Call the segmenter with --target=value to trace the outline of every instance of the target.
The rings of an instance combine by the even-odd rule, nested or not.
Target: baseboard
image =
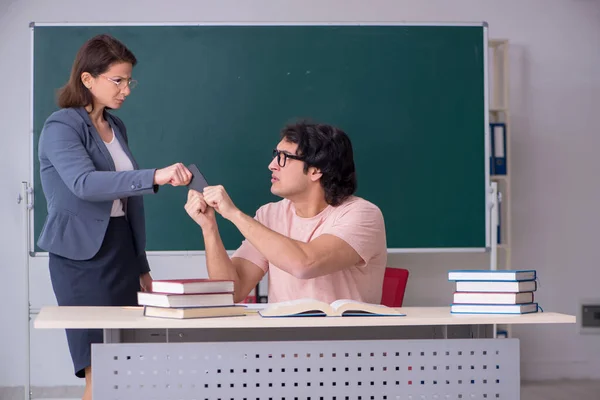
[[[0,399],[5,400],[23,400],[24,398],[24,388],[22,387],[0,387]]]
[[[561,380],[565,379],[570,380],[600,380],[600,360],[588,360],[584,361],[521,361],[521,377],[523,381],[536,381]]]
[[[31,386],[31,399],[56,400],[80,400],[83,394],[84,388],[83,386],[65,386],[45,387]],[[25,400],[24,391],[24,386],[18,387],[0,387],[0,400]]]

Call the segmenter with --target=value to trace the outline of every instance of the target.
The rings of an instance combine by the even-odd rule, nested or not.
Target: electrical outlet
[[[585,334],[600,334],[600,299],[584,299],[580,301],[578,316],[578,320],[580,325],[580,333]]]

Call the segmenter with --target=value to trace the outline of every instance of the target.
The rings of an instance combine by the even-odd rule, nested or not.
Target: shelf
[[[502,123],[506,124],[505,135],[505,145],[509,152],[504,154],[507,171],[513,171],[510,162],[510,138],[511,134],[510,123],[509,98],[509,57],[508,53],[509,43],[508,39],[489,39],[488,44],[488,54],[490,78],[488,116],[490,123]],[[498,184],[498,191],[502,193],[501,214],[500,218],[502,225],[502,234],[499,239],[503,242],[496,245],[496,265],[498,270],[512,268],[511,255],[511,197],[510,189],[511,183],[508,175],[491,175],[489,180]],[[506,330],[506,337],[512,337],[511,327],[503,324],[497,324],[493,330]],[[493,132],[490,132],[490,140],[493,140]]]
[[[498,47],[503,45],[508,44],[508,39],[490,39],[488,42],[488,46],[493,48]]]

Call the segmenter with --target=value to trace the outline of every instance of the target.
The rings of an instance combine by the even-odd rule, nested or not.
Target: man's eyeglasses
[[[273,152],[273,158],[277,158],[278,165],[283,168],[286,164],[286,162],[288,158],[296,160],[304,160],[304,157],[299,156],[290,154],[276,149],[274,149]]]
[[[130,89],[134,89],[138,85],[138,81],[133,79],[115,78],[111,78],[104,75],[101,75],[104,77],[109,81],[115,84],[119,89],[124,89],[128,85]]]

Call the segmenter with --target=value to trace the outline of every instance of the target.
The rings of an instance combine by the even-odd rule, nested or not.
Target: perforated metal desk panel
[[[451,315],[448,308],[403,308],[406,317],[310,318],[262,318],[255,314],[239,317],[185,320],[174,320],[143,317],[141,308],[85,307],[48,307],[42,309],[35,322],[35,328],[105,328],[105,344],[92,345],[93,394],[95,399],[151,399],[292,400],[457,399],[519,399],[520,380],[518,339],[490,339],[490,324],[575,323],[575,316],[547,312],[527,315]]]

